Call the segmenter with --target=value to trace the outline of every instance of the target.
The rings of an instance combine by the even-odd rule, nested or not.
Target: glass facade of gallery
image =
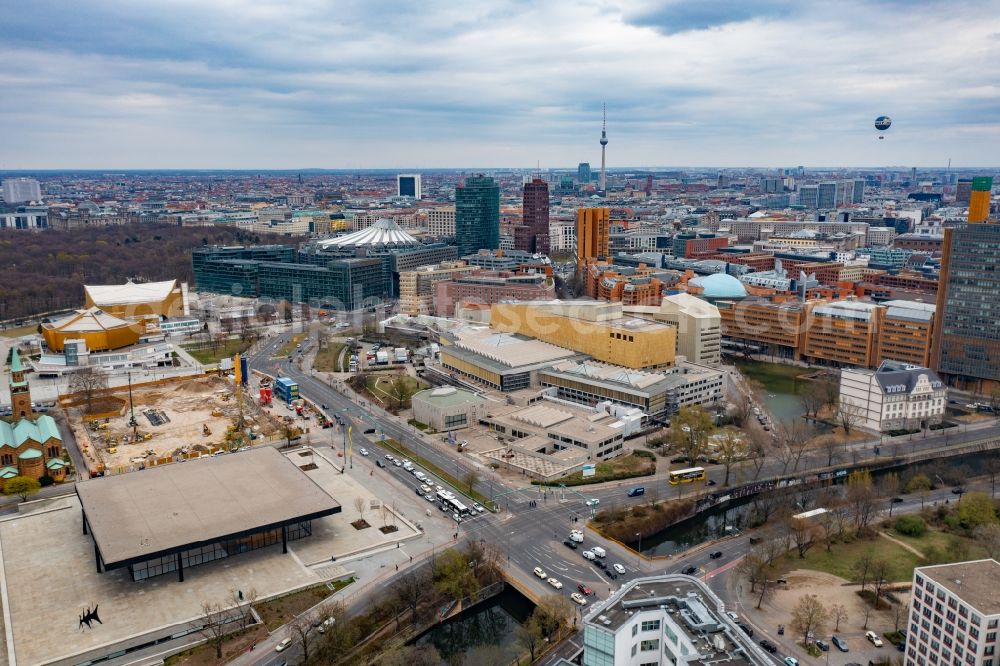
[[[190,567],[282,543],[282,532],[281,527],[269,530],[256,532],[243,537],[232,539],[190,549],[181,552],[181,561],[184,569]],[[134,582],[177,571],[177,553],[149,560],[128,566]],[[291,541],[312,535],[311,521],[307,520],[292,524],[287,526],[287,540]]]

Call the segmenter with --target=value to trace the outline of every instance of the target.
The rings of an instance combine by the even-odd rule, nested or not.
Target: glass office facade
[[[281,528],[276,529],[257,532],[238,538],[189,549],[181,552],[181,559],[184,569],[239,554],[282,543]],[[138,581],[177,571],[177,557],[175,553],[161,557],[150,559],[138,564],[129,565],[129,570],[133,580]],[[287,540],[291,541],[312,535],[311,521],[307,520],[287,526]]]
[[[996,296],[1000,291],[1000,224],[969,224],[948,230],[951,237],[941,282],[937,316],[940,322],[939,361],[938,370],[943,373],[971,380],[979,379],[995,381],[1000,377],[1000,327],[996,326],[1000,318],[1000,301]]]
[[[491,177],[479,175],[467,179],[462,187],[456,188],[456,239],[459,256],[474,253],[481,249],[499,249],[499,187]]]

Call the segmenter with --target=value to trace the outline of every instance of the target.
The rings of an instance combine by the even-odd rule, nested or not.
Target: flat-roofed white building
[[[997,663],[998,633],[1000,626],[1000,598],[995,589],[1000,576],[1000,564],[992,558],[958,563],[914,568],[912,595],[906,639],[905,666],[912,666],[993,666]]]
[[[893,361],[883,361],[877,370],[846,368],[841,371],[840,388],[840,403],[842,409],[849,410],[856,418],[858,427],[878,432],[907,429],[908,430],[923,429],[942,422],[946,406],[947,388],[934,371],[924,367]]]

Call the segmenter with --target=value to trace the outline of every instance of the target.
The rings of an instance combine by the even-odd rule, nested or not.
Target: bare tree
[[[536,653],[544,639],[541,628],[540,623],[533,613],[525,623],[519,627],[517,634],[517,639],[520,644],[529,651],[531,663],[535,661]]]
[[[876,500],[876,493],[874,489],[870,473],[866,470],[858,470],[849,475],[847,481],[847,498],[857,535],[860,536],[864,534],[877,513]]]
[[[792,627],[803,635],[803,645],[807,644],[810,635],[821,634],[830,614],[816,595],[803,595],[792,610]]]
[[[289,624],[291,630],[299,639],[301,643],[305,662],[308,663],[309,657],[309,648],[311,644],[314,633],[322,621],[316,612],[308,612],[295,617]]]
[[[245,594],[242,590],[230,589],[230,602],[239,615],[240,625],[241,630],[247,628],[251,623],[253,619],[253,606],[256,602],[258,598],[258,594],[255,588],[250,588]]]
[[[890,564],[885,560],[879,559],[873,563],[871,572],[874,589],[874,606],[875,610],[879,610],[881,603],[881,598],[888,583],[888,577],[890,574]],[[867,616],[866,619],[866,624],[865,628],[867,628]]]
[[[993,523],[984,523],[974,529],[973,535],[977,543],[983,547],[988,557],[995,559],[1000,558],[1000,525]]]
[[[929,491],[933,489],[933,483],[927,475],[922,473],[918,473],[911,478],[907,483],[904,490],[907,493],[919,492],[921,499],[921,509],[923,510],[926,498]]]
[[[750,432],[751,441],[749,447],[748,456],[754,471],[753,481],[759,479],[763,467],[766,463],[766,447],[762,441],[758,430],[752,429]]]
[[[71,374],[69,385],[70,392],[81,394],[85,402],[87,412],[92,412],[96,396],[108,388],[108,377],[103,371],[94,366],[85,366],[79,370]]]
[[[713,428],[711,418],[704,408],[698,405],[690,405],[681,408],[671,419],[669,437],[674,446],[682,450],[689,464],[693,465],[704,451],[708,436]]]
[[[472,468],[463,474],[462,478],[462,482],[470,494],[472,493],[475,486],[480,481],[480,474]]]
[[[835,604],[831,606],[830,613],[830,617],[835,623],[835,632],[839,632],[839,626],[841,622],[845,622],[849,619],[848,612],[844,605],[840,604]]]
[[[201,613],[192,623],[193,627],[205,638],[207,642],[215,648],[216,659],[221,660],[223,656],[222,648],[231,618],[230,612],[218,603],[202,602],[201,607]]]
[[[789,516],[785,522],[786,530],[796,549],[800,559],[804,559],[807,551],[815,544],[816,528],[807,520]]]
[[[862,421],[863,415],[862,408],[852,403],[840,402],[836,415],[836,423],[843,429],[845,437],[849,437],[852,430]]]
[[[862,593],[865,589],[875,560],[874,548],[868,548],[859,556],[854,565],[855,571],[860,579]]]
[[[724,466],[725,472],[724,480],[722,485],[725,487],[729,485],[731,467],[744,457],[746,447],[741,436],[735,431],[731,429],[726,429],[719,440],[719,447],[717,451],[717,456],[720,463]]]
[[[798,397],[807,416],[817,417],[819,410],[826,405],[827,397],[822,386],[820,386],[818,381],[809,381],[804,384],[799,392]]]
[[[405,376],[401,375],[392,379],[390,383],[389,392],[390,396],[395,400],[398,409],[402,409],[405,404],[412,395],[410,385]]]
[[[844,449],[844,442],[839,438],[832,434],[827,434],[820,437],[818,441],[820,449],[826,454],[827,458],[826,464],[828,467],[833,465],[840,452]]]
[[[757,608],[761,608],[763,602],[773,594],[772,585],[768,579],[769,561],[769,555],[758,546],[750,550],[737,566],[737,575],[747,581],[751,587],[750,593],[758,595]]]
[[[403,605],[410,610],[410,622],[417,622],[417,612],[424,597],[431,588],[431,578],[424,570],[418,569],[409,571],[393,580],[393,588]]]
[[[890,498],[889,509],[889,515],[891,518],[894,507],[894,503],[890,500],[895,497],[899,492],[901,485],[899,477],[896,472],[890,472],[882,476],[878,484],[877,491],[880,496]]]
[[[359,514],[362,520],[367,503],[365,499],[360,496],[356,496],[353,501],[353,505]]]

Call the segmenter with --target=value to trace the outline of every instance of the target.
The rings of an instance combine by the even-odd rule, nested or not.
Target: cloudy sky
[[[835,0],[666,0],[661,2],[472,0],[391,2],[375,0],[0,0],[0,168],[300,168],[570,166],[585,160],[598,165],[601,103],[608,103],[608,166],[944,165],[991,166],[1000,162],[1000,0]],[[883,113],[894,119],[885,141],[877,140],[872,120]]]

